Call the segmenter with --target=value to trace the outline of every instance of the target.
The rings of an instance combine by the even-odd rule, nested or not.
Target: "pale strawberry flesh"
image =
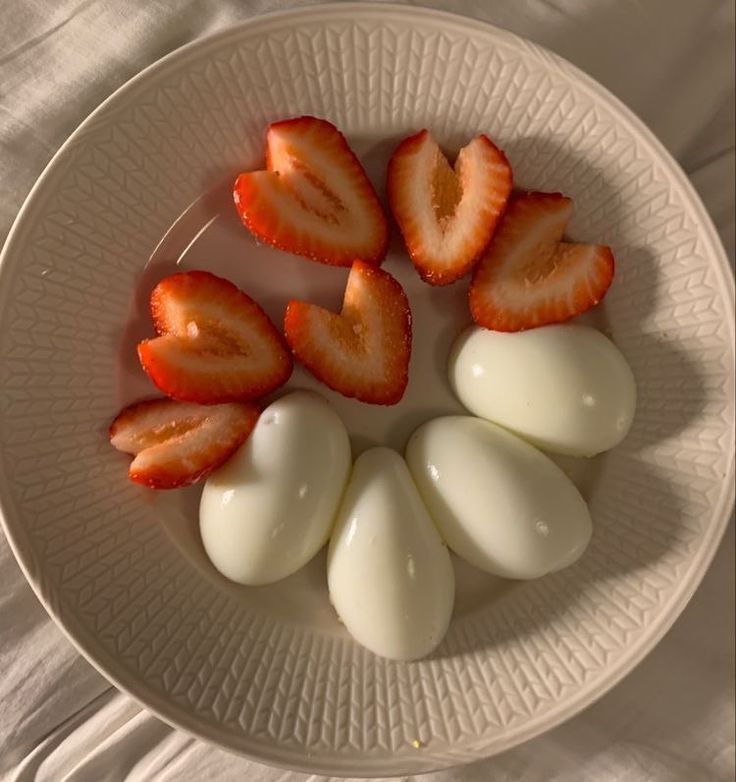
[[[561,241],[573,208],[572,201],[558,193],[533,193],[521,194],[512,198],[493,239],[475,271],[470,290],[470,309],[475,322],[487,328],[502,331],[516,331],[566,321],[596,306],[605,295],[613,279],[614,259],[610,248],[601,245],[579,244]]]
[[[314,376],[339,393],[368,403],[388,405],[396,404],[402,397],[408,382],[408,372],[411,349],[411,316],[407,298],[399,283],[387,273],[368,264],[356,260],[352,267],[345,292],[341,313],[337,314],[306,302],[292,301],[288,305],[285,320],[286,337],[296,357]]]
[[[266,170],[242,173],[236,180],[233,194],[236,207],[243,223],[260,241],[319,262],[341,266],[350,266],[355,258],[379,265],[385,256],[388,239],[388,226],[380,201],[362,166],[342,135],[331,123],[311,116],[276,122],[269,127],[266,142]]]
[[[111,444],[119,450],[135,456],[129,468],[129,478],[135,482],[155,489],[171,489],[188,485],[202,479],[227,460],[248,437],[259,416],[259,409],[249,404],[230,404],[207,406],[178,402],[168,399],[153,399],[133,404],[123,410],[112,423],[109,430]]]

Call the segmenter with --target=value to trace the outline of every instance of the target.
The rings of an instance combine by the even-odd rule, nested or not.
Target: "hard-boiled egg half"
[[[351,466],[350,442],[344,424],[322,396],[310,391],[295,391],[279,399],[263,411],[250,437],[229,461],[207,479],[200,502],[200,531],[205,550],[215,567],[228,578],[241,584],[258,585],[274,582],[292,574],[308,562],[327,542]]]
[[[449,362],[449,379],[460,401],[474,415],[490,420],[516,433],[539,447],[552,452],[577,456],[592,456],[615,446],[624,439],[633,421],[636,399],[635,381],[627,362],[612,341],[592,327],[574,324],[548,326],[512,333],[492,331],[473,326],[460,335],[452,349]]]
[[[580,557],[590,540],[592,525],[587,505],[574,485],[561,470],[543,453],[509,432],[489,422],[469,416],[451,416],[432,420],[420,427],[411,437],[406,450],[407,461],[425,504],[444,539],[453,551],[476,567],[499,576],[517,579],[532,579],[570,565]]]
[[[448,628],[454,601],[454,573],[449,555],[421,499],[404,460],[397,452],[387,448],[374,448],[365,452],[356,460],[340,510],[329,548],[327,574],[331,601],[348,630],[359,642],[378,655],[401,660],[412,660],[427,655],[440,643]]]

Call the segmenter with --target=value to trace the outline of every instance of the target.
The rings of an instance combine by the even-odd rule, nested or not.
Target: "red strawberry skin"
[[[511,192],[513,179],[511,166],[503,152],[484,134],[476,137],[460,151],[453,169],[436,143],[426,129],[403,140],[390,159],[387,175],[387,191],[390,208],[403,236],[410,258],[423,280],[433,285],[447,285],[459,279],[471,270],[490,241]]]
[[[138,346],[138,355],[142,366],[158,389],[170,397],[178,400],[206,404],[253,400],[270,393],[287,381],[292,371],[292,359],[284,339],[258,304],[231,282],[205,271],[189,271],[167,277],[158,284],[151,294],[151,312],[158,337],[141,342]]]
[[[559,193],[530,192],[514,195],[492,241],[474,272],[469,295],[471,314],[477,324],[497,331],[517,331],[566,321],[596,306],[604,297],[613,280],[615,264],[611,248],[600,245],[570,243],[561,240],[573,209],[572,200]]]
[[[129,478],[136,483],[155,489],[171,489],[189,485],[205,477],[228,459],[247,438],[256,424],[259,414],[258,408],[249,404],[230,404],[207,406],[178,402],[168,399],[152,399],[132,404],[121,411],[109,427],[109,436],[112,445],[119,450],[136,455],[129,468]]]
[[[327,264],[350,267],[355,257],[379,266],[385,256],[388,243],[388,224],[379,199],[361,164],[338,129],[326,120],[305,116],[273,123],[269,126],[266,139],[266,170],[241,173],[235,182],[233,194],[235,205],[242,222],[257,239],[285,251]]]
[[[392,405],[400,401],[407,386],[411,346],[411,313],[407,298],[399,283],[389,273],[361,261],[354,261],[347,283],[341,313],[337,314],[310,303],[292,300],[287,307],[285,318],[285,331],[287,340],[297,358],[315,377],[340,394],[373,404]]]

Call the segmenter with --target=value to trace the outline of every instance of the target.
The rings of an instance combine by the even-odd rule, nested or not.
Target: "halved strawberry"
[[[363,168],[341,133],[330,122],[308,116],[272,123],[267,130],[266,170],[242,173],[235,182],[234,199],[237,210],[244,224],[258,239],[279,248],[327,264],[349,267],[356,257],[378,265],[385,256],[388,239],[387,221],[377,195]]]
[[[209,406],[178,402],[168,399],[154,399],[133,404],[122,410],[109,427],[110,443],[119,450],[136,455],[129,468],[129,477],[133,481],[155,489],[169,489],[188,485],[204,477],[227,460],[238,447],[247,439],[259,416],[259,410],[251,404],[228,404]]]
[[[614,258],[608,246],[562,242],[562,237],[573,210],[572,200],[558,193],[529,192],[513,197],[491,243],[475,271],[470,290],[470,307],[473,319],[481,326],[500,331],[516,331],[565,321],[597,305],[604,296],[612,281],[614,272]]]
[[[175,399],[206,404],[255,399],[273,391],[287,380],[292,370],[292,359],[283,338],[257,303],[229,281],[203,271],[191,271],[172,275],[162,280],[153,291],[151,297],[151,312],[159,337],[141,342],[137,348],[142,366],[156,386],[167,395]]]
[[[346,285],[341,313],[337,314],[312,304],[294,300],[288,303],[285,319],[286,337],[295,355],[314,376],[339,393],[365,402],[388,405],[396,404],[402,397],[408,381],[408,368],[411,351],[411,315],[408,300],[399,283],[388,273],[361,261],[354,261]]]
[[[429,132],[423,130],[401,142],[388,163],[387,192],[391,210],[404,238],[409,255],[423,280],[434,285],[444,285],[454,282],[469,271],[491,239],[498,220],[506,205],[512,186],[512,170],[504,154],[484,134],[477,137],[460,150],[453,168]]]

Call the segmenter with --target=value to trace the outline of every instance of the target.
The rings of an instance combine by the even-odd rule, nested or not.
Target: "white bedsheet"
[[[625,681],[574,720],[535,740],[480,764],[424,777],[427,782],[549,782],[553,780],[709,782],[734,779],[734,523],[696,596],[666,638]],[[729,0],[450,0],[422,3],[490,21],[543,44],[571,60],[606,85],[645,120],[686,169],[714,219],[733,262],[734,243],[734,4]],[[81,658],[48,617],[25,582],[4,539],[0,535],[0,778],[57,782],[248,780],[255,782],[299,782],[322,779],[273,769],[241,759],[169,728],[113,687]],[[75,126],[113,90],[144,67],[181,44],[258,13],[305,3],[270,0],[182,0],[175,2],[136,0],[0,0],[0,242],[37,175]]]

